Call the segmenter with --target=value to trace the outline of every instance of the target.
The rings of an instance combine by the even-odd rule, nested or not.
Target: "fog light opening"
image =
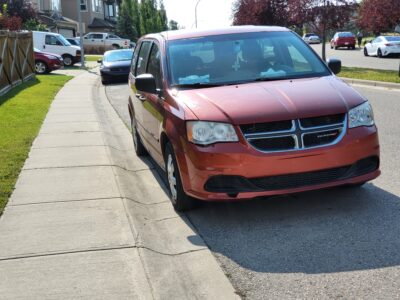
[[[238,195],[238,193],[227,193],[228,196],[232,198],[236,198]]]

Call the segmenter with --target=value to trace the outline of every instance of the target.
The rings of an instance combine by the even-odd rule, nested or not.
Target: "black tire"
[[[338,48],[338,46],[335,46],[334,49],[337,50]]]
[[[111,48],[114,50],[120,49],[120,46],[116,44],[113,44]]]
[[[368,57],[369,55],[366,47],[364,47],[364,56]]]
[[[380,59],[381,58],[383,57],[382,52],[380,48],[378,48],[377,55]]]
[[[61,57],[63,57],[63,60],[64,66],[69,67],[73,65],[74,64],[73,59],[73,57],[72,56],[68,54],[65,54]]]
[[[39,61],[35,61],[35,72],[38,74],[45,74],[49,72],[48,66],[45,62],[41,61],[37,60]]]
[[[167,143],[165,150],[165,157],[164,157],[168,188],[170,192],[170,199],[173,206],[175,210],[179,212],[188,211],[194,209],[198,204],[198,200],[195,199],[189,196],[184,192],[179,171],[177,164],[176,158],[171,144]]]
[[[133,117],[132,116],[131,126],[131,130],[134,147],[136,155],[139,157],[148,155],[148,153],[142,142],[141,138],[138,132],[137,131],[136,123]]]

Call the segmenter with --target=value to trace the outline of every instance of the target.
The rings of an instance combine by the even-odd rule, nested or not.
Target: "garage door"
[[[67,38],[71,38],[74,37],[73,34],[73,30],[69,29],[59,29],[59,34],[60,34]]]

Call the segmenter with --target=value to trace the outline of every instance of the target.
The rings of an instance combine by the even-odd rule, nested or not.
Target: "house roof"
[[[114,29],[116,25],[106,20],[98,18],[94,18],[91,24],[88,25],[89,28],[105,28]]]

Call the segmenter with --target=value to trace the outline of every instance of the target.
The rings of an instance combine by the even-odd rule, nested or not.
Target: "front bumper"
[[[236,143],[224,143],[203,147],[181,140],[183,150],[175,149],[185,192],[196,198],[209,201],[219,200],[247,199],[262,196],[286,194],[330,187],[340,185],[357,183],[371,180],[379,176],[379,144],[376,126],[349,129],[341,141],[335,145],[321,148],[289,152],[270,153],[266,154],[258,151],[253,148],[243,139]],[[345,172],[344,167],[356,166],[357,162],[370,157],[377,159],[376,166],[363,172]],[[231,176],[231,185],[226,185],[220,190],[210,188],[210,181],[225,176]],[[345,173],[340,176],[329,177],[325,172],[336,169],[341,170]],[[311,177],[307,173],[313,173],[318,171],[323,172]],[[325,176],[326,180],[319,181],[317,176]],[[249,182],[254,185],[242,185],[244,181]],[[238,182],[238,177],[245,180]],[[293,178],[296,184],[291,184]]]
[[[100,70],[101,78],[102,76],[103,81],[127,81],[129,76],[129,70],[128,72],[124,71],[104,71]]]

